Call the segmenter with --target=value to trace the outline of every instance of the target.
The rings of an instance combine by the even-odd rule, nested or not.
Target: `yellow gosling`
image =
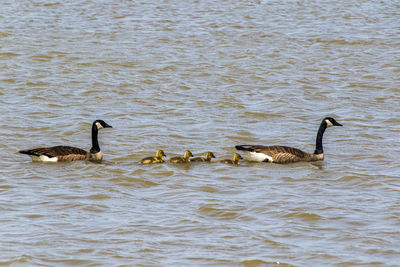
[[[148,157],[144,158],[139,161],[139,164],[153,164],[166,162],[165,161],[163,157],[163,156],[165,157],[166,155],[163,150],[157,150],[156,155],[155,157]]]
[[[205,158],[203,157],[198,157],[192,158],[191,157],[190,162],[210,162],[212,158],[215,158],[215,155],[211,152],[206,152],[206,156]]]
[[[229,159],[225,159],[220,161],[221,162],[227,164],[239,165],[240,164],[239,161],[240,159],[244,159],[237,153],[235,153],[233,157],[233,160]]]
[[[173,157],[169,159],[171,160],[168,160],[172,163],[189,163],[190,161],[190,157],[193,157],[193,154],[188,150],[186,150],[183,157]]]

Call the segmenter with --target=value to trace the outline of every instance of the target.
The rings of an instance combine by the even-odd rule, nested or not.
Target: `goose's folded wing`
[[[267,155],[276,163],[290,163],[299,161],[308,160],[309,156],[309,154],[299,149],[285,146],[254,146],[253,148],[253,152],[260,153]]]
[[[27,150],[23,150],[19,152],[21,153],[35,156],[39,156],[43,155],[49,157],[60,157],[72,155],[82,156],[86,156],[87,152],[84,150],[79,148],[67,146],[55,146],[53,147],[48,147],[38,148]]]

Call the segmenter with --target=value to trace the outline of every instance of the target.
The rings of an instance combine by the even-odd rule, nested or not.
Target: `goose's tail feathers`
[[[250,151],[250,152],[254,150],[250,145],[238,145],[234,147],[238,150],[246,151]]]

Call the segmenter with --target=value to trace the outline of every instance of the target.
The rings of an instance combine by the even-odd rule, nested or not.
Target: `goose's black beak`
[[[337,126],[343,126],[343,125],[335,121],[336,122],[332,125]]]

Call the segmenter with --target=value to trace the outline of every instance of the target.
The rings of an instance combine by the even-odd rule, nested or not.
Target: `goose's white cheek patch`
[[[327,128],[331,127],[332,126],[333,126],[332,122],[328,120],[325,120],[326,124],[327,124]]]

